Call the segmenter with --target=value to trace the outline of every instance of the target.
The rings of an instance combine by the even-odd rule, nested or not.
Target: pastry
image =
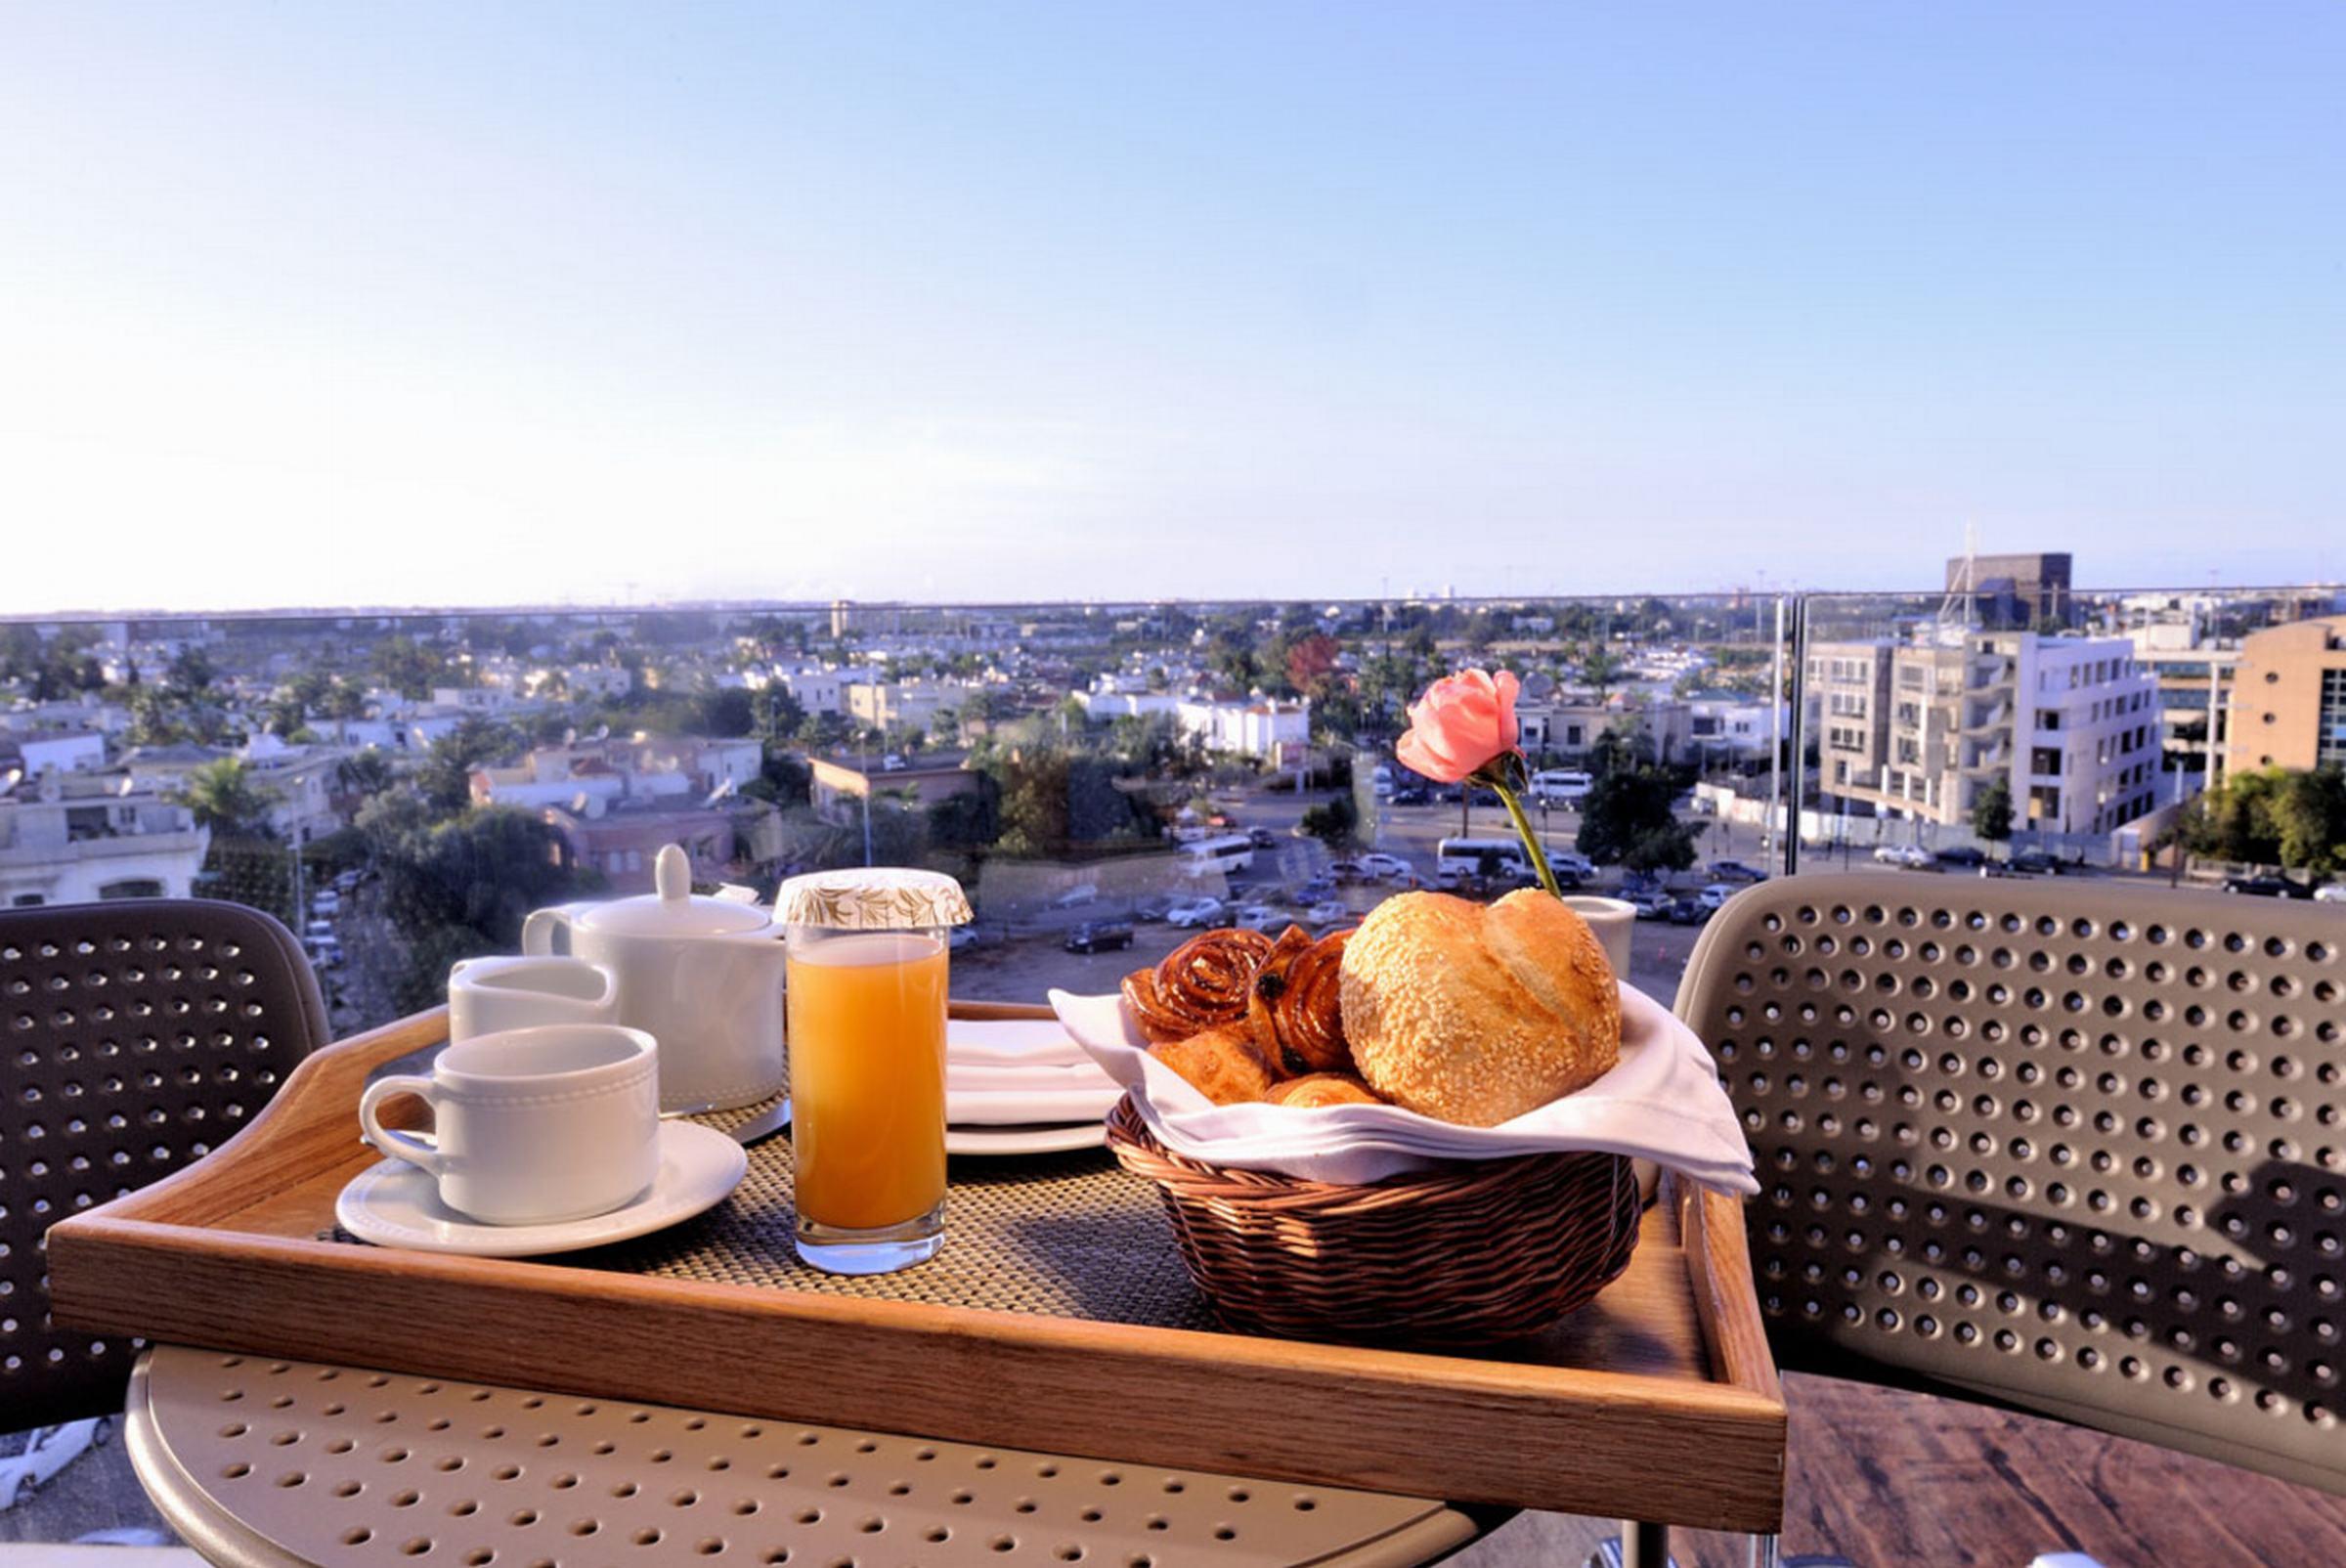
[[[1592,1082],[1618,1062],[1622,1015],[1616,981],[1597,939],[1579,916],[1544,892],[1524,889],[1487,908],[1445,894],[1412,892],[1390,898],[1369,914],[1343,949],[1340,963],[1342,1024],[1361,1075],[1378,1094],[1412,1111],[1462,1125],[1494,1126]]]
[[[1161,1042],[1150,1047],[1149,1052],[1218,1105],[1262,1100],[1273,1084],[1273,1075],[1255,1049],[1248,1029],[1242,1023],[1208,1029],[1182,1040]]]
[[[1255,977],[1274,946],[1271,938],[1257,932],[1240,929],[1221,929],[1204,933],[1181,944],[1158,965],[1154,973],[1154,1003],[1166,1020],[1178,1022],[1191,1034],[1218,1024],[1237,1023],[1246,1017]]]
[[[1256,975],[1250,990],[1247,1019],[1256,1048],[1276,1075],[1310,1069],[1291,1066],[1283,1062],[1276,1015],[1278,1001],[1285,992],[1290,965],[1313,947],[1312,937],[1299,927],[1290,924],[1271,947]]]
[[[1274,1010],[1280,1060],[1276,1064],[1288,1073],[1351,1072],[1354,1065],[1343,1027],[1340,1001],[1340,960],[1352,931],[1331,932],[1295,957],[1285,970]]]
[[[1195,1031],[1195,1025],[1164,1005],[1158,994],[1154,969],[1142,969],[1127,975],[1120,985],[1121,993],[1145,1038],[1152,1043],[1185,1038]]]
[[[1348,1073],[1332,1072],[1315,1072],[1281,1082],[1273,1086],[1266,1097],[1271,1104],[1310,1109],[1357,1104],[1369,1105],[1385,1103],[1361,1079]]]

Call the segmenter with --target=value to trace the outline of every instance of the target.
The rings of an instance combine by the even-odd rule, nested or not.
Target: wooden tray
[[[1724,1530],[1776,1531],[1782,1513],[1786,1415],[1753,1291],[1737,1201],[1667,1184],[1628,1273],[1554,1331],[1496,1354],[1432,1353],[1316,1344],[1086,1316],[1079,1306],[1012,1311],[682,1279],[569,1263],[492,1260],[383,1249],[332,1239],[334,1196],[379,1156],[356,1137],[355,1102],[369,1071],[445,1038],[445,1012],[434,1010],[355,1038],[311,1057],[248,1128],[196,1166],[53,1228],[47,1245],[55,1315],[73,1328],[220,1348],[1079,1455]],[[1048,1017],[1040,1008],[955,1003],[959,1018]],[[1173,1249],[1171,1234],[1140,1228],[1120,1245]]]

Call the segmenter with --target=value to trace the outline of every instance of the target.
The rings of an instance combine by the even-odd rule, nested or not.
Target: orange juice
[[[793,945],[788,959],[787,1007],[796,1197],[802,1229],[870,1232],[916,1222],[939,1209],[945,1194],[945,1030],[949,964],[944,941],[923,931],[847,932]]]

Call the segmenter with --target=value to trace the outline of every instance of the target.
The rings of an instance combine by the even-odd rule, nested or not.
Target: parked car
[[[1273,849],[1277,847],[1277,837],[1268,828],[1257,826],[1246,830],[1246,836],[1255,849]]]
[[[2010,870],[2017,873],[2035,875],[2058,875],[2070,868],[2042,849],[2031,849],[2012,854],[2007,863]]]
[[[1716,912],[1737,890],[1724,882],[1715,882],[1701,889],[1695,899],[1708,910]]]
[[[1309,905],[1325,901],[1333,897],[1336,892],[1336,883],[1327,877],[1317,877],[1296,887],[1293,891],[1292,900],[1300,905]]]
[[[1552,850],[1547,853],[1548,865],[1559,877],[1569,875],[1582,881],[1592,880],[1596,874],[1595,864],[1586,856],[1576,851],[1564,850]]]
[[[1651,890],[1642,890],[1625,893],[1626,900],[1634,907],[1636,919],[1671,920],[1677,900],[1666,892]]]
[[[2245,895],[2295,898],[2308,898],[2314,896],[2313,890],[2308,886],[2283,877],[2272,876],[2236,876],[2227,878],[2224,884],[2225,891]]]
[[[1883,845],[1873,850],[1873,858],[1878,862],[1913,869],[1931,869],[1936,864],[1930,851],[1917,845]]]
[[[1352,916],[1348,907],[1340,901],[1329,899],[1312,904],[1305,912],[1305,921],[1316,926],[1326,926],[1342,924],[1351,920]]]
[[[1983,850],[1975,846],[1952,846],[1936,850],[1934,858],[1938,864],[1976,868],[1984,865],[1988,858]]]
[[[2318,901],[2335,903],[2346,903],[2346,883],[2332,882],[2316,889],[2312,897]]]
[[[1209,926],[1221,920],[1226,907],[1222,900],[1207,895],[1194,898],[1175,899],[1168,907],[1165,918],[1169,925],[1183,929]]]
[[[1359,856],[1357,863],[1368,876],[1380,879],[1409,874],[1412,868],[1407,860],[1399,856],[1383,852],[1370,852]]]
[[[1338,885],[1357,883],[1372,879],[1360,862],[1347,859],[1332,862],[1325,870],[1325,875],[1332,879]]]
[[[948,951],[960,951],[977,945],[979,939],[976,927],[970,923],[950,928],[947,936]]]
[[[1062,944],[1067,952],[1090,953],[1131,947],[1135,933],[1130,925],[1119,922],[1085,922],[1071,929]]]
[[[1265,932],[1274,932],[1293,923],[1291,917],[1279,908],[1258,902],[1250,902],[1240,906],[1230,916],[1230,924],[1246,929]]]
[[[305,940],[333,940],[336,935],[333,925],[329,919],[314,918],[307,922],[303,934]]]
[[[1716,907],[1698,897],[1679,897],[1672,900],[1668,918],[1673,925],[1699,926],[1707,922],[1716,911]]]
[[[1454,784],[1440,787],[1435,793],[1438,800],[1445,804],[1457,804],[1465,799],[1464,787]]]
[[[347,894],[355,891],[361,881],[361,874],[356,868],[340,872],[333,880],[333,886],[339,893]]]
[[[1174,900],[1168,895],[1152,895],[1137,901],[1133,906],[1132,917],[1135,921],[1151,922],[1160,922],[1167,919]]]
[[[1419,786],[1406,786],[1395,790],[1389,803],[1395,806],[1421,806],[1431,804],[1432,796],[1426,788]]]
[[[340,913],[341,898],[338,893],[329,888],[318,892],[312,896],[312,908],[314,915],[322,917],[335,917]]]
[[[28,1503],[36,1490],[90,1448],[105,1444],[111,1432],[110,1418],[105,1416],[36,1427],[11,1435],[0,1435],[0,1511]]]
[[[1071,887],[1052,900],[1051,907],[1058,909],[1069,909],[1090,905],[1098,900],[1098,889],[1096,885],[1087,883]]]
[[[1767,872],[1737,859],[1717,859],[1711,863],[1710,872],[1716,882],[1758,883],[1767,880]]]

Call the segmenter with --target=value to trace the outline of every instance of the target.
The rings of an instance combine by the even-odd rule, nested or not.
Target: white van
[[[1535,773],[1530,780],[1529,792],[1534,799],[1552,804],[1578,803],[1587,795],[1592,787],[1592,777],[1587,771],[1569,769],[1549,769]]]
[[[1251,867],[1255,846],[1246,834],[1225,834],[1219,836],[1197,839],[1181,846],[1176,856],[1177,862],[1185,874],[1193,878],[1200,878],[1217,873],[1227,876]]]
[[[1478,838],[1457,837],[1439,840],[1437,873],[1444,876],[1468,877],[1480,875],[1489,857],[1496,855],[1498,875],[1529,877],[1532,871],[1521,842],[1514,838]]]

